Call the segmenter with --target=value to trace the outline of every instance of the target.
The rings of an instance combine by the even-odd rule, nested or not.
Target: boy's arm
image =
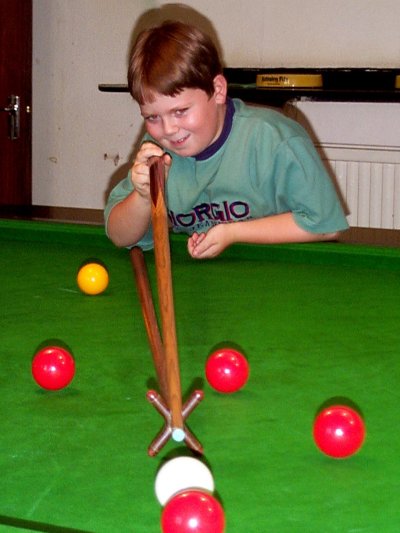
[[[122,201],[115,205],[110,212],[107,223],[107,233],[112,242],[119,247],[126,247],[131,246],[141,240],[149,228],[151,217],[151,202],[149,196],[145,197],[141,195],[135,190]]]
[[[218,255],[229,246],[235,243],[270,244],[320,241],[333,240],[337,237],[338,232],[330,233],[311,233],[301,228],[295,221],[291,212],[285,213],[252,220],[227,224],[220,224],[210,229],[207,233],[199,234],[195,234],[190,237],[188,243],[188,250],[191,256],[199,259],[212,258]]]
[[[155,155],[163,156],[166,176],[171,164],[171,157],[163,152],[162,148],[150,142],[144,142],[138,152],[131,171],[131,178],[133,189],[123,200],[115,204],[109,213],[107,221],[107,234],[114,244],[120,247],[127,247],[132,246],[142,239],[148,230],[151,222],[151,207],[150,182],[148,162],[149,158]]]

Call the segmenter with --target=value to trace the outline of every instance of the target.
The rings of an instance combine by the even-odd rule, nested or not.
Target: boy
[[[347,229],[347,222],[334,188],[308,136],[299,125],[275,111],[247,106],[241,101],[227,98],[227,84],[216,48],[209,37],[193,26],[179,22],[167,22],[140,34],[132,50],[128,74],[128,85],[133,98],[138,102],[147,132],[127,178],[118,184],[111,193],[105,212],[107,234],[116,245],[128,247],[136,245],[146,249],[152,248],[151,209],[148,158],[154,155],[163,156],[167,176],[166,193],[169,218],[173,231],[188,233],[188,251],[193,258],[203,259],[217,256],[227,247],[236,242],[265,244],[291,242],[305,242],[335,239],[340,231]]]

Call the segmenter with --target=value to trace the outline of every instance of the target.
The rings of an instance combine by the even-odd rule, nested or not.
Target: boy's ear
[[[226,100],[227,94],[227,83],[226,78],[221,74],[219,74],[214,78],[213,82],[214,86],[214,97],[216,101],[216,103],[220,104],[224,104]]]

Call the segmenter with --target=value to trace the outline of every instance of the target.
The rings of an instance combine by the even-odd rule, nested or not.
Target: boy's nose
[[[177,132],[178,131],[178,127],[174,119],[167,118],[169,119],[164,119],[163,124],[164,131],[165,135],[171,135]]]

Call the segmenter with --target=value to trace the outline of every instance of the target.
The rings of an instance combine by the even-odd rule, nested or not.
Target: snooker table
[[[203,388],[205,396],[186,423],[205,447],[204,460],[213,473],[217,495],[226,510],[227,533],[398,533],[400,529],[400,433],[400,249],[328,243],[269,246],[233,246],[217,259],[197,263],[186,254],[186,238],[170,236],[181,379],[184,398],[196,388]],[[161,508],[154,494],[154,482],[158,467],[168,458],[192,453],[188,448],[170,440],[156,457],[147,456],[147,447],[163,425],[161,416],[145,399],[146,391],[157,386],[128,252],[114,247],[106,238],[102,227],[20,220],[0,220],[2,301],[0,395],[2,408],[0,486],[0,532],[24,531],[106,533],[158,533]],[[350,458],[339,460],[322,455],[312,440],[312,423],[318,408],[329,402],[357,405],[366,420],[367,438],[361,450]],[[235,344],[246,354],[252,370],[246,388],[232,395],[218,394],[204,380],[204,363],[210,352],[221,343]],[[43,391],[32,381],[31,360],[39,345],[59,342],[69,347],[76,360],[76,374],[72,384],[60,391]],[[100,296],[87,296],[77,290],[75,279],[79,265],[90,257],[105,262],[110,274],[109,288]],[[151,282],[155,280],[153,252],[145,252]]]

